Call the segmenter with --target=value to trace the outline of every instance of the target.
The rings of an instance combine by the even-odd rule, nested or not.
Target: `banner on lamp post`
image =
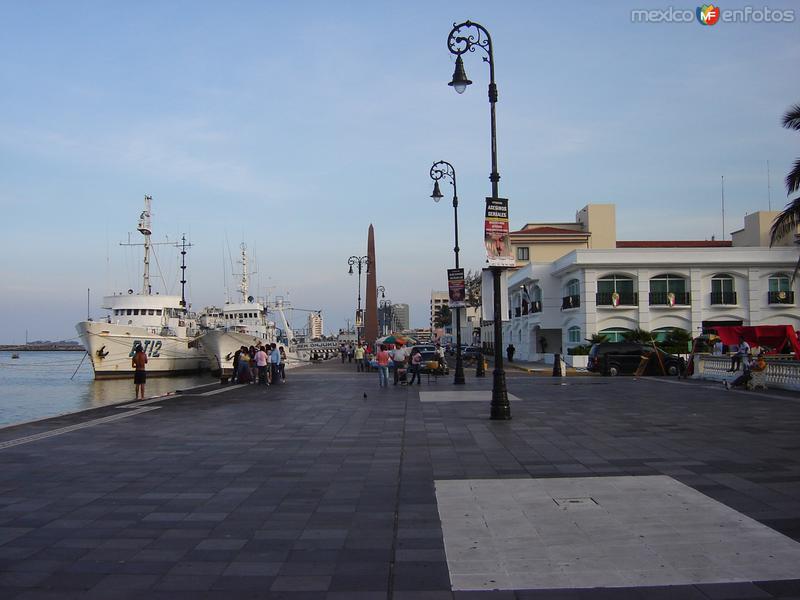
[[[358,309],[355,314],[355,328],[359,328],[363,327],[364,323],[363,315],[363,311],[362,309]]]
[[[482,269],[481,280],[481,299],[482,321],[494,321],[494,274],[491,269]],[[501,312],[500,320],[505,321],[510,320],[509,310],[508,287],[508,271],[500,271],[500,280]]]
[[[516,266],[516,262],[513,256],[509,235],[508,199],[486,197],[486,206],[484,236],[487,255],[487,262],[489,267],[499,267],[503,268]]]
[[[465,275],[463,267],[456,269],[448,269],[447,272],[448,282],[449,304],[450,308],[461,308],[465,307],[465,298],[466,294],[465,285]]]

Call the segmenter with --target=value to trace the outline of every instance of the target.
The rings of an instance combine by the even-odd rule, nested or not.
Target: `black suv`
[[[655,352],[652,345],[634,342],[603,342],[592,346],[588,359],[587,370],[605,375],[615,376],[621,374],[632,374],[637,370],[643,355]],[[685,369],[685,362],[683,358],[668,353],[660,349],[658,351],[667,374],[673,376],[678,375]],[[653,356],[648,363],[644,375],[661,375],[662,371],[657,356]]]

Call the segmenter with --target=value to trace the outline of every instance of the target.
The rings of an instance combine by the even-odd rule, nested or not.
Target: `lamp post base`
[[[453,383],[456,385],[461,385],[465,384],[465,378],[463,369],[463,365],[460,354],[458,355],[456,361],[455,374]]]
[[[509,420],[512,418],[506,385],[505,374],[503,370],[493,369],[493,384],[491,405],[490,420]]]
[[[501,285],[501,270],[493,267],[493,307],[494,329],[494,362],[492,396],[490,416],[491,420],[511,420],[511,414],[507,391],[505,373],[503,366],[502,342]]]

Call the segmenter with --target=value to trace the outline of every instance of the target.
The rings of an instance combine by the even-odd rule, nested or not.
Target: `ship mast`
[[[242,266],[242,270],[239,290],[242,298],[241,303],[248,303],[249,279],[246,249],[246,244],[242,243],[241,246],[241,258],[240,263]]]
[[[187,253],[186,249],[192,246],[194,244],[187,243],[185,234],[182,234],[181,244],[176,244],[176,247],[181,248],[181,281],[180,279],[181,287],[181,306],[185,308],[187,306],[185,294],[185,286],[186,282],[185,270],[186,268],[185,257]]]
[[[152,197],[146,194],[144,198],[145,206],[145,210],[141,213],[137,229],[144,237],[144,261],[143,274],[142,295],[150,295],[152,290],[150,279],[150,254],[151,244],[150,240],[151,232],[151,207]]]

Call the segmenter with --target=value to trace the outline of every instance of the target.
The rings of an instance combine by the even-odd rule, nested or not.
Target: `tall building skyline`
[[[308,316],[308,337],[312,339],[322,337],[324,330],[324,320],[320,313],[310,313]]]

